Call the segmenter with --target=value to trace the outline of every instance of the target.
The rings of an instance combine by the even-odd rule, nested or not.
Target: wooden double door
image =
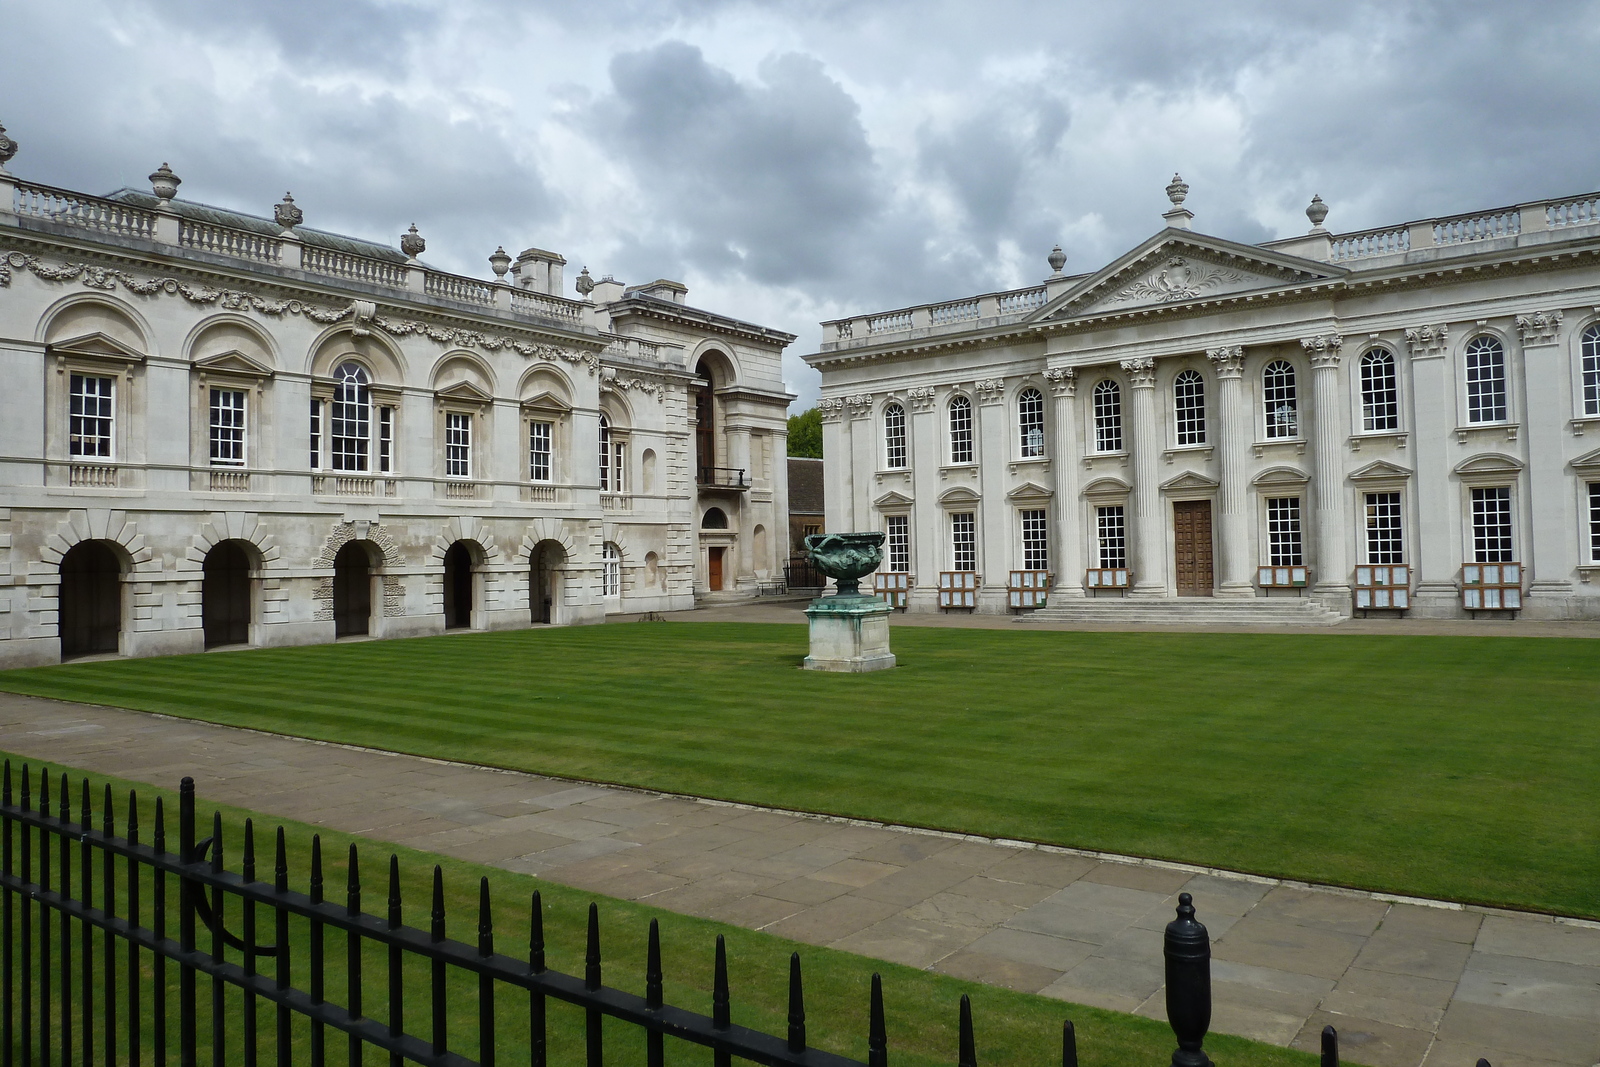
[[[1212,596],[1214,591],[1212,511],[1210,501],[1181,501],[1173,503],[1175,573],[1177,594],[1181,596]]]

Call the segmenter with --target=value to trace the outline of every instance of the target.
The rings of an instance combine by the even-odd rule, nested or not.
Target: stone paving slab
[[[1600,924],[1375,896],[1192,868],[796,814],[432,761],[120,710],[0,694],[0,747],[38,761],[173,787],[189,774],[201,797],[521,872],[588,890],[1008,988],[1159,1018],[1165,1017],[1160,931],[1174,913],[1178,892],[1189,891],[1213,938],[1214,1030],[1316,1051],[1324,1024],[1338,1028],[1345,1060],[1380,1067],[1471,1067],[1481,1055],[1499,1067],[1595,1067],[1600,1060]]]

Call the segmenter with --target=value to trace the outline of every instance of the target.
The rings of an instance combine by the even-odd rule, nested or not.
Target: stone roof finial
[[[149,176],[153,193],[164,203],[172,200],[182,180],[172,171],[167,163],[163,162],[159,168]]]
[[[1190,187],[1182,178],[1180,174],[1175,172],[1172,181],[1166,187],[1166,193],[1174,206],[1181,205],[1185,200]]]
[[[496,251],[489,257],[490,266],[499,281],[503,281],[511,265],[511,257],[507,254],[502,245],[497,247]]]
[[[16,154],[20,146],[16,141],[8,137],[4,127],[0,124],[0,173],[6,173],[5,166]]]
[[[587,300],[595,287],[595,283],[586,266],[584,266],[575,282],[576,291]]]
[[[1176,171],[1172,180],[1166,187],[1166,193],[1173,206],[1163,216],[1169,227],[1187,229],[1194,216],[1192,212],[1182,206],[1187,196],[1190,187]]]
[[[1315,233],[1324,232],[1323,223],[1329,213],[1329,209],[1319,195],[1314,194],[1310,204],[1306,210],[1306,214],[1313,227],[1311,232]]]
[[[296,206],[291,194],[286,192],[282,201],[274,206],[274,220],[286,231],[292,230],[296,226],[302,223],[304,219],[303,211]]]
[[[427,249],[425,239],[421,237],[414,222],[405,234],[401,236],[400,244],[402,252],[411,259],[415,259]]]
[[[1059,277],[1067,260],[1067,256],[1058,243],[1047,256],[1047,261],[1053,272],[1052,277]]]

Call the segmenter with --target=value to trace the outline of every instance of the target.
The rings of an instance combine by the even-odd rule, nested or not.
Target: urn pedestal
[[[810,654],[804,661],[804,669],[856,673],[892,668],[897,660],[889,650],[889,617],[893,608],[885,600],[859,593],[859,578],[873,571],[881,560],[881,550],[885,535],[881,532],[812,535],[806,538],[806,546],[819,570],[836,581],[837,593],[814,600],[806,611],[809,620]]]
[[[803,662],[804,669],[859,673],[895,667],[896,659],[889,649],[889,617],[893,609],[886,601],[872,596],[835,596],[817,598],[805,611],[809,621],[810,653]]]

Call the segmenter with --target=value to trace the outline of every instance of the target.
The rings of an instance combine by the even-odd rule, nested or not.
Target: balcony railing
[[[745,469],[720,467],[702,466],[697,470],[697,484],[703,487],[729,489],[744,491],[750,488]]]
[[[156,214],[127,204],[32,183],[15,182],[13,196],[13,211],[20,216],[41,219],[119,236],[154,239],[156,230]]]

